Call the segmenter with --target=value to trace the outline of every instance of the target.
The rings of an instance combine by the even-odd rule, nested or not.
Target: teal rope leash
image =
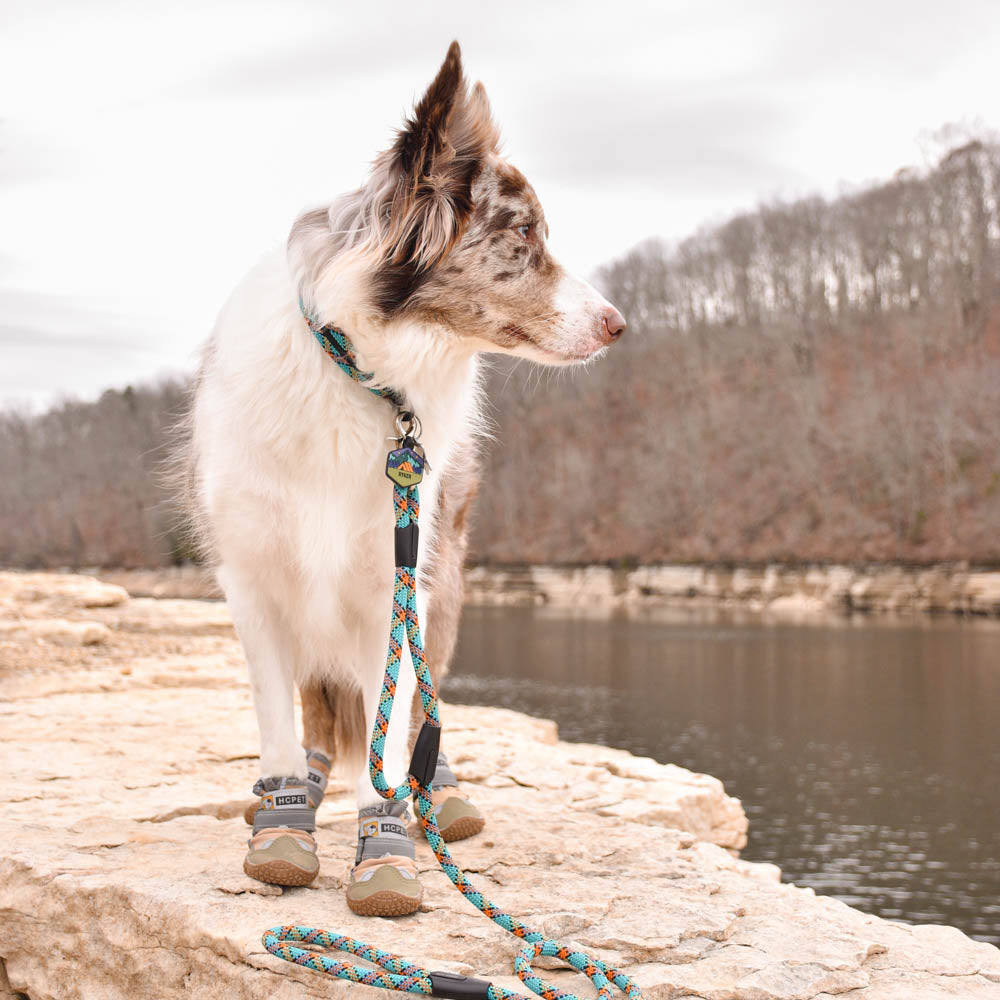
[[[436,691],[425,659],[416,600],[416,571],[419,513],[419,484],[427,463],[419,444],[419,423],[411,412],[400,411],[396,419],[399,447],[388,454],[385,473],[393,482],[396,566],[387,655],[380,701],[370,741],[369,773],[373,786],[384,799],[400,801],[414,795],[417,815],[441,869],[473,906],[505,930],[526,942],[513,959],[517,977],[542,1000],[580,1000],[573,994],[558,989],[535,975],[530,963],[539,955],[557,958],[589,978],[602,1000],[612,1000],[612,983],[630,1000],[643,1000],[640,989],[628,975],[583,952],[569,949],[510,915],[487,899],[454,861],[435,821],[431,787],[441,734]],[[527,996],[486,981],[460,975],[423,969],[396,955],[348,937],[308,926],[287,925],[268,928],[262,939],[266,951],[289,962],[338,978],[385,989],[460,1000],[532,1000]],[[409,648],[425,718],[410,763],[408,780],[392,788],[384,775],[383,755],[398,679],[404,638]],[[320,332],[339,334],[335,358],[307,314],[307,321],[320,343],[348,375],[363,384],[372,377],[358,370],[346,335],[328,326]],[[349,953],[381,967],[373,969],[333,960],[325,954],[297,946],[293,942]],[[367,386],[372,393],[390,398],[386,391]]]

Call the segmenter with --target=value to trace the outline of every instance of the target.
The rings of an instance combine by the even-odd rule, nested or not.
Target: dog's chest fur
[[[267,257],[238,287],[221,315],[207,349],[195,404],[194,439],[199,477],[196,487],[206,535],[221,571],[255,583],[295,648],[294,675],[300,682],[320,674],[358,682],[379,666],[384,653],[394,571],[392,487],[383,471],[395,414],[393,406],[354,382],[327,357],[305,325],[283,254]],[[449,348],[418,327],[400,327],[381,356],[359,352],[360,366],[370,365],[388,383],[402,391],[423,424],[422,440],[432,467],[421,486],[421,543],[419,569],[423,578],[432,569],[438,484],[460,447],[469,447],[478,412],[478,381],[475,357]]]

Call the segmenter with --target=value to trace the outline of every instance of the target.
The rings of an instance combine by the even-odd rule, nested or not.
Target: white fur
[[[384,669],[394,574],[391,485],[383,471],[394,419],[394,408],[348,379],[321,350],[299,312],[297,293],[283,254],[272,254],[247,276],[223,309],[209,346],[194,409],[194,447],[198,457],[200,498],[219,562],[218,575],[247,657],[260,730],[262,775],[305,776],[305,759],[293,716],[293,685],[324,674],[362,689],[369,732],[373,723]],[[455,444],[478,419],[478,361],[469,347],[437,330],[404,324],[376,332],[362,317],[328,308],[320,313],[343,324],[357,348],[359,363],[403,391],[423,423],[422,441],[434,469],[421,486],[421,573],[433,557],[437,485]],[[403,659],[386,752],[387,779],[394,784],[404,780],[406,741],[414,680],[408,656]],[[350,303],[350,272],[342,268],[319,293]],[[364,772],[358,782],[360,805],[378,801]]]

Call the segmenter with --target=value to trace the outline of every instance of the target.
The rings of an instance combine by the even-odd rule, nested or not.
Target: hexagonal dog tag
[[[410,447],[402,447],[388,452],[386,467],[386,476],[397,485],[404,489],[416,485],[422,481],[425,461],[419,453]]]

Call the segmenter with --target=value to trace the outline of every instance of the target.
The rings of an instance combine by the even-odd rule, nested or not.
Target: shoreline
[[[544,566],[509,568],[474,567],[466,571],[466,604],[495,605],[541,605],[563,608],[583,607],[599,601],[606,607],[633,610],[661,608],[732,609],[790,617],[832,614],[887,614],[912,613],[989,616],[1000,616],[1000,572],[941,566],[925,568],[894,566],[859,568],[842,565],[804,567],[773,564],[762,567],[726,567],[668,564],[627,569],[597,566],[579,568]]]
[[[633,567],[525,565],[466,567],[466,606],[534,606],[569,610],[595,607],[611,610],[637,611],[660,608],[744,610],[776,617],[804,617],[837,614],[918,614],[987,617],[1000,617],[1000,571],[971,569],[963,563],[928,567],[770,564],[765,566],[725,566],[666,564]],[[216,599],[222,597],[210,576],[197,566],[156,569],[98,569],[86,570],[104,581],[124,587],[133,597]]]

